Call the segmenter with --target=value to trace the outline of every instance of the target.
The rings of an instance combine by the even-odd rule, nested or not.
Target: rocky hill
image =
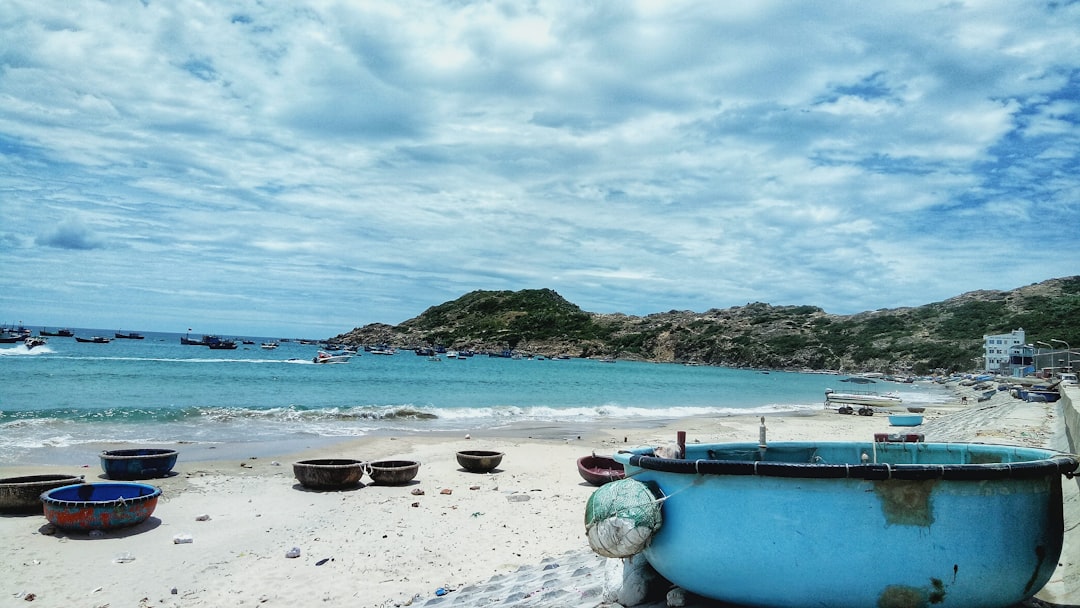
[[[431,307],[422,314],[399,325],[371,324],[335,337],[331,341],[352,344],[388,344],[401,348],[442,345],[450,348],[499,353],[507,351],[548,356],[598,357],[778,369],[820,369],[914,373],[977,369],[981,364],[982,336],[1024,328],[1029,341],[1057,339],[1080,346],[1080,275],[1035,284],[1008,291],[977,291],[918,307],[880,310],[849,315],[832,315],[815,306],[774,306],[762,302],[702,312],[672,311],[639,317],[585,312],[550,289],[512,291],[474,291],[450,302]]]

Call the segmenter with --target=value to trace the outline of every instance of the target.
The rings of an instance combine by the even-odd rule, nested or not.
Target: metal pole
[[[1049,367],[1053,368],[1053,349],[1054,347],[1052,345],[1045,342],[1040,341],[1036,341],[1036,345],[1037,344],[1043,345],[1049,348],[1051,352],[1049,353],[1050,357],[1051,366]]]
[[[1051,339],[1050,341],[1064,344],[1066,348],[1066,366],[1069,372],[1073,371],[1072,370],[1071,365],[1071,347],[1067,341],[1055,339]]]

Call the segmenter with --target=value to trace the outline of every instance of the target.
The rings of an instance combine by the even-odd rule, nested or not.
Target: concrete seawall
[[[1063,478],[1064,519],[1065,529],[1064,544],[1058,567],[1052,579],[1035,598],[1052,606],[1066,608],[1080,605],[1080,475],[1071,479]],[[1080,386],[1060,387],[1061,397],[1056,403],[1054,434],[1048,447],[1064,452],[1075,454],[1080,453],[1080,447],[1077,442],[1080,437],[1080,412],[1077,408],[1080,404]]]

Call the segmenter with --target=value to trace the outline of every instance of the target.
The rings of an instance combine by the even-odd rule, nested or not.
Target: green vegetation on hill
[[[847,315],[832,315],[815,306],[777,306],[761,303],[703,312],[673,311],[640,317],[585,312],[550,289],[511,291],[475,291],[435,307],[397,326],[372,324],[335,337],[335,341],[358,344],[388,343],[401,347],[443,345],[451,348],[498,352],[509,349],[532,354],[613,357],[645,360],[763,368],[873,370],[920,374],[936,370],[967,370],[979,367],[983,350],[982,336],[1024,328],[1030,341],[1056,339],[1080,346],[1080,276],[1046,281],[1010,291],[977,291],[921,307],[884,310]]]
[[[604,327],[594,321],[593,316],[567,301],[550,289],[516,291],[473,291],[453,301],[429,308],[419,316],[401,324],[398,328],[407,334],[418,334],[425,343],[463,346],[472,345],[484,345],[515,350],[524,341],[534,342],[553,341],[579,342],[602,339],[606,334]]]

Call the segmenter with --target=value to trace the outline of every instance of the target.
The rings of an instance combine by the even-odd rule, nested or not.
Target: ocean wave
[[[153,357],[107,356],[71,356],[63,355],[54,358],[75,361],[137,362],[196,364],[219,364],[226,363],[247,365],[264,364],[275,364],[312,363],[311,359],[239,359],[217,358],[187,358]],[[43,354],[57,354],[46,346],[36,348],[29,350],[22,346],[11,349],[0,349],[0,355],[21,349],[22,353],[16,352],[11,354],[38,354],[38,350]]]
[[[57,424],[106,422],[110,423],[151,424],[211,422],[216,423],[251,421],[302,423],[349,421],[422,424],[429,421],[478,423],[486,420],[498,424],[514,421],[575,421],[635,419],[671,419],[683,417],[751,415],[807,411],[820,408],[820,404],[771,404],[747,408],[693,406],[656,408],[625,406],[610,403],[596,406],[563,407],[545,406],[509,406],[441,408],[408,404],[316,407],[294,405],[285,407],[201,407],[163,408],[120,407],[98,408],[71,408],[36,411],[0,411],[0,430]]]
[[[22,344],[8,348],[0,349],[0,356],[37,356],[55,353],[47,346],[38,346],[31,349]]]

